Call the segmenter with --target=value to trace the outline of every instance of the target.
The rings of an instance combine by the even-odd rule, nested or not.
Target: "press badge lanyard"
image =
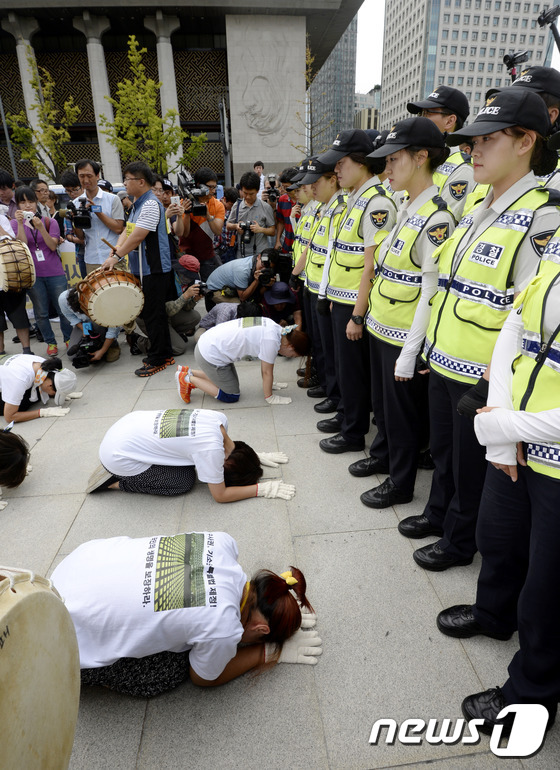
[[[35,245],[35,257],[38,262],[41,262],[45,260],[44,254],[42,250],[38,247],[38,243],[34,228],[29,228],[31,231]]]

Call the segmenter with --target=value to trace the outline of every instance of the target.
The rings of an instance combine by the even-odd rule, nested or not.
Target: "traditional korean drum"
[[[77,286],[82,310],[91,320],[103,327],[123,326],[136,319],[143,307],[144,297],[139,279],[129,272],[119,269],[105,270],[99,269],[90,273]]]
[[[19,241],[10,239],[4,239],[0,241],[0,290],[7,291],[21,291],[32,287],[35,282],[36,273],[32,256],[28,246]]]

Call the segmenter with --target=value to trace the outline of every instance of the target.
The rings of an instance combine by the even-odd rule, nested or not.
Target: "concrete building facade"
[[[381,128],[390,128],[395,122],[408,116],[406,102],[425,98],[437,85],[444,84],[458,88],[466,94],[471,107],[470,121],[484,104],[486,90],[491,87],[506,86],[510,80],[502,56],[521,50],[528,50],[529,64],[550,66],[552,55],[552,37],[548,29],[539,27],[537,18],[549,5],[527,0],[387,0],[385,14],[381,111]]]
[[[269,0],[263,0],[257,9],[243,0],[209,0],[204,6],[167,0],[119,0],[84,10],[63,0],[20,0],[16,11],[0,6],[0,94],[6,114],[24,111],[33,125],[35,95],[30,86],[29,53],[38,66],[48,69],[57,84],[56,97],[61,106],[71,94],[81,110],[76,124],[71,127],[71,142],[65,148],[69,163],[85,156],[101,161],[106,178],[119,180],[122,172],[119,156],[100,131],[100,114],[111,117],[111,107],[106,97],[115,95],[118,82],[129,76],[127,57],[127,39],[132,33],[147,50],[144,60],[148,76],[163,82],[160,97],[162,111],[177,109],[182,127],[191,134],[205,132],[209,139],[196,165],[208,165],[224,173],[218,102],[224,101],[228,108],[234,179],[251,167],[256,159],[263,159],[272,172],[298,161],[302,155],[296,148],[296,106],[305,102],[305,52],[306,35],[319,69],[358,10],[362,0],[289,0],[280,7]],[[0,127],[0,166],[9,168],[6,139]],[[16,159],[18,178],[35,176],[31,165]]]

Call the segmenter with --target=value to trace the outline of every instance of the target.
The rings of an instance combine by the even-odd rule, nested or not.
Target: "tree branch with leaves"
[[[33,74],[30,83],[37,99],[30,108],[36,113],[35,127],[31,124],[25,111],[15,114],[9,114],[6,118],[11,131],[11,140],[19,150],[22,159],[29,161],[39,175],[55,180],[69,165],[62,145],[70,141],[69,127],[75,123],[81,110],[70,95],[61,108],[56,105],[55,98],[56,85],[49,71],[42,67],[37,66],[31,47],[28,45],[27,56],[29,66]]]
[[[115,98],[105,97],[113,107],[114,117],[111,121],[104,115],[100,115],[100,122],[103,127],[102,131],[108,138],[109,143],[116,148],[124,164],[136,160],[142,160],[158,173],[164,175],[182,166],[188,167],[198,156],[207,140],[206,133],[190,137],[180,126],[177,110],[170,109],[161,117],[157,107],[157,98],[163,83],[149,78],[142,60],[148,49],[139,47],[136,37],[131,35],[128,42],[128,56],[131,77],[118,83]],[[179,160],[173,168],[169,168],[169,158],[179,156]],[[183,145],[189,139],[191,140],[184,152]]]

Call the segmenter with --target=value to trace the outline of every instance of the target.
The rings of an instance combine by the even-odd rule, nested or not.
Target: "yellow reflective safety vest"
[[[319,219],[314,226],[309,244],[305,266],[306,286],[313,293],[318,294],[322,278],[325,262],[341,217],[345,214],[346,195],[341,192]]]
[[[475,187],[468,195],[466,199],[463,214],[467,214],[486,197],[492,185],[487,184],[479,184],[477,183]]]
[[[359,228],[363,214],[371,199],[376,196],[383,196],[385,202],[390,206],[396,207],[383,185],[372,185],[361,194],[355,201],[351,210],[347,210],[340,219],[331,253],[327,290],[327,298],[338,303],[353,305],[357,298],[364,265],[364,253],[365,249],[363,239],[359,234]]]
[[[420,266],[412,260],[412,250],[417,239],[422,231],[429,228],[429,222],[438,212],[449,211],[446,202],[437,194],[422,206],[417,212],[407,219],[393,236],[391,244],[382,263],[379,267],[369,297],[369,305],[366,322],[368,332],[389,344],[402,347],[410,330],[421,294],[422,275]],[[430,235],[431,241],[443,244],[451,233],[447,221],[443,226],[434,228]]]
[[[440,194],[449,177],[457,168],[462,165],[469,166],[471,165],[471,159],[470,155],[465,154],[460,151],[457,151],[450,155],[446,161],[438,167],[433,175],[433,183],[439,187]],[[462,191],[458,191],[459,196]]]
[[[557,327],[549,338],[545,336],[543,323],[546,304],[552,287],[560,285],[560,230],[558,230],[546,250],[537,275],[516,300],[515,307],[522,305],[523,334],[521,354],[513,362],[512,394],[513,406],[516,411],[538,412],[556,409],[560,406],[560,326]],[[560,435],[558,443],[544,443],[531,442],[527,444],[527,464],[537,472],[560,480]]]
[[[432,301],[432,310],[425,343],[424,354],[432,370],[448,378],[472,385],[482,376],[490,360],[497,337],[513,304],[514,289],[513,276],[516,258],[520,247],[532,223],[535,211],[548,203],[549,197],[558,193],[538,186],[523,195],[504,212],[478,237],[473,240],[459,259],[454,260],[456,252],[461,251],[461,242],[467,235],[472,225],[472,213],[463,217],[451,237],[433,256],[439,256],[438,290]]]
[[[312,230],[316,222],[319,205],[317,201],[310,201],[302,208],[302,213],[294,231],[294,241],[292,247],[293,266],[296,264],[309,242]]]

